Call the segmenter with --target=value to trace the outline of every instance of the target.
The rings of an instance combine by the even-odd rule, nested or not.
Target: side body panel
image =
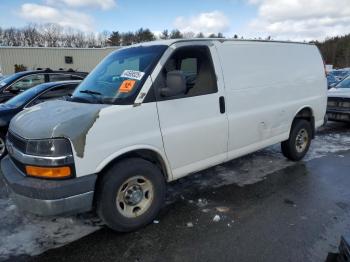
[[[230,159],[288,139],[292,122],[298,111],[305,107],[311,107],[317,128],[323,123],[326,107],[326,99],[327,87],[322,58],[316,47],[312,45],[297,44],[291,43],[227,41],[222,43],[216,41],[216,47],[218,51],[222,65],[225,84],[227,113],[229,121],[229,133],[228,158]]]

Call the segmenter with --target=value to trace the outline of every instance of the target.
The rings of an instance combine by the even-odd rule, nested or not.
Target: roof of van
[[[204,41],[209,41],[226,42],[230,41],[241,42],[259,42],[278,43],[297,44],[314,45],[313,43],[301,42],[286,41],[266,40],[256,40],[240,39],[236,39],[216,38],[190,38],[188,39],[177,39],[159,40],[147,42],[145,42],[133,45],[133,46],[146,45],[166,45],[170,46],[175,43],[182,42]]]

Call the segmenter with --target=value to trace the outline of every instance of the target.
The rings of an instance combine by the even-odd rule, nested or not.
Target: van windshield
[[[80,102],[106,104],[132,104],[145,80],[152,71],[161,56],[168,47],[164,45],[156,45],[152,46],[141,46],[122,49],[111,54],[104,59],[81,83],[74,92],[70,100]]]

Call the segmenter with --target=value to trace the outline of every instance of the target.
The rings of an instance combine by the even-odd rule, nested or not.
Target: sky
[[[227,37],[232,37],[236,34],[245,38],[265,38],[269,36],[277,40],[290,40],[299,41],[322,40],[328,37],[350,33],[350,0],[179,0],[173,1],[157,0],[47,0],[0,0],[0,27],[22,27],[29,23],[56,23],[66,28],[71,28],[87,32],[118,31],[134,31],[141,27],[148,28],[157,34],[165,29],[171,30],[176,28],[183,32],[192,32],[197,33],[202,32],[206,35],[221,32]]]

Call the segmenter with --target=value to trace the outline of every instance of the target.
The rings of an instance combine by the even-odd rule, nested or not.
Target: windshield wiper
[[[88,90],[82,90],[78,92],[82,93],[89,94],[97,101],[99,102],[97,103],[102,103],[102,93],[96,91]]]
[[[83,93],[95,95],[102,95],[102,93],[96,91],[88,90],[82,90],[78,92]]]

